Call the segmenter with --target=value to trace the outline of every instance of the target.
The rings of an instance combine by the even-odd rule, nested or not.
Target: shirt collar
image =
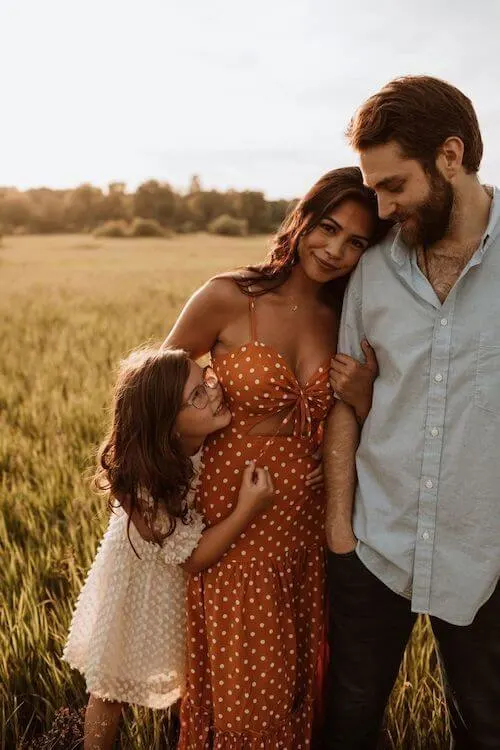
[[[488,224],[481,241],[480,250],[481,254],[485,252],[485,247],[489,238],[492,237],[496,226],[500,220],[500,189],[491,185],[492,195],[492,201]],[[400,236],[401,230],[399,229],[396,233],[391,248],[391,257],[397,265],[402,266],[409,257],[411,253]]]

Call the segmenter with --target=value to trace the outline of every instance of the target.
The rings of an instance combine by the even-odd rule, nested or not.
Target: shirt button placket
[[[450,352],[452,307],[453,303],[450,298],[450,311],[445,317],[441,310],[436,312],[431,353],[429,386],[423,461],[421,486],[419,502],[412,597],[412,608],[417,611],[428,611],[430,607],[430,598],[432,575],[433,548],[439,481],[439,473],[443,443],[443,431]]]

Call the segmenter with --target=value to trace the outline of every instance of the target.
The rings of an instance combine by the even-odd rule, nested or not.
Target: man
[[[371,411],[361,431],[352,409],[339,400],[331,413],[326,435],[325,466],[329,500],[327,519],[331,607],[332,668],[329,674],[327,748],[358,750],[375,748],[385,707],[418,612],[430,615],[444,673],[456,747],[478,750],[500,749],[500,385],[500,193],[481,185],[476,175],[482,158],[482,137],[471,101],[453,86],[434,78],[419,76],[394,80],[364,103],[350,124],[348,135],[352,146],[358,151],[365,182],[377,192],[380,216],[397,223],[387,240],[364,254],[346,293],[338,351],[360,358],[359,342],[366,337],[375,350],[379,366]],[[332,383],[340,392],[345,364],[332,363]]]

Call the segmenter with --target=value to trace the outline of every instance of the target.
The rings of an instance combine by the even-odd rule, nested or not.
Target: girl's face
[[[202,368],[195,361],[190,361],[190,372],[184,387],[183,402],[176,420],[176,428],[182,439],[192,441],[202,441],[210,434],[227,426],[231,420],[231,414],[225,402],[223,391],[211,367]]]
[[[305,274],[312,280],[322,284],[343,276],[351,272],[368,246],[375,227],[375,220],[368,208],[354,200],[346,199],[321,220],[315,228],[301,239],[298,250],[301,266]]]

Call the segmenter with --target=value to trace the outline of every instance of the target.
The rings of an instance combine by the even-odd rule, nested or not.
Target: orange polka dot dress
[[[217,523],[234,509],[246,461],[253,459],[270,469],[275,487],[274,505],[252,523],[216,566],[189,579],[187,602],[187,685],[181,711],[180,750],[300,750],[311,747],[316,666],[324,638],[324,494],[305,487],[305,476],[318,465],[317,453],[323,422],[331,402],[327,362],[302,386],[281,355],[256,339],[254,298],[250,298],[252,341],[212,362],[224,389],[233,418],[229,427],[207,440],[203,457],[203,469],[196,502],[208,526]],[[293,434],[259,435],[250,432],[274,414],[283,414],[283,422],[293,424]]]

